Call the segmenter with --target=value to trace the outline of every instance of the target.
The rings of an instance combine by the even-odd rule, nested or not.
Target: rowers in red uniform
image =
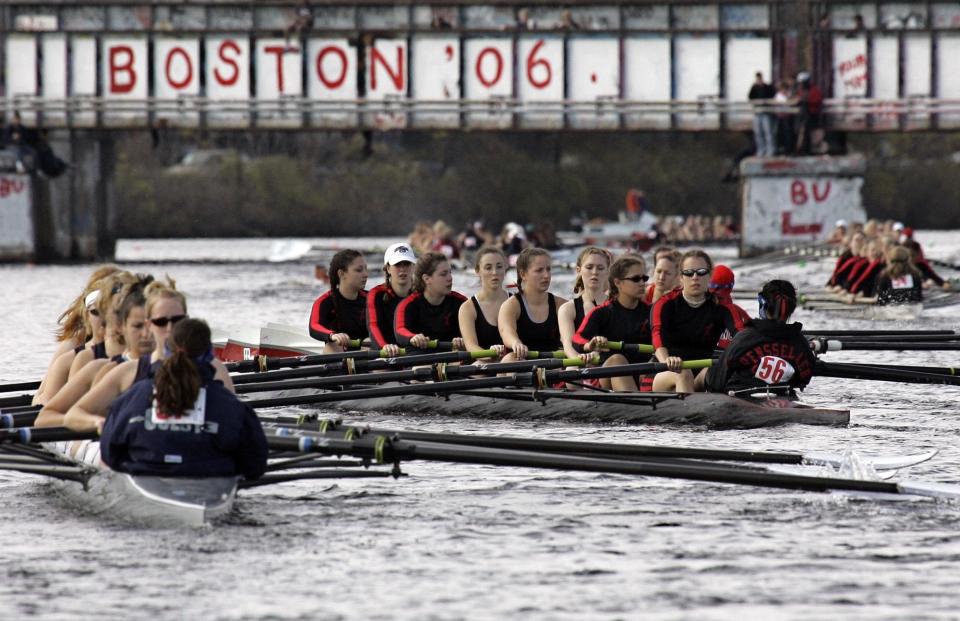
[[[446,256],[437,252],[427,252],[418,259],[414,275],[414,292],[401,301],[397,307],[394,322],[395,336],[399,345],[422,349],[426,348],[430,340],[451,341],[454,349],[463,349],[463,340],[460,333],[458,318],[459,307],[467,300],[463,295],[452,290],[453,277],[450,264]]]
[[[399,353],[394,328],[394,318],[396,309],[400,302],[411,293],[413,281],[413,270],[416,257],[411,245],[404,243],[397,243],[388,247],[384,255],[383,269],[385,276],[385,281],[368,292],[366,298],[366,324],[371,343],[375,348],[383,349],[388,356],[395,356]]]
[[[345,351],[351,340],[364,340],[367,336],[366,318],[366,294],[365,288],[368,274],[365,259],[359,251],[347,249],[337,252],[331,260],[329,269],[330,281],[330,289],[315,300],[311,313],[309,324],[310,335],[315,339],[326,342],[323,352],[334,353]]]

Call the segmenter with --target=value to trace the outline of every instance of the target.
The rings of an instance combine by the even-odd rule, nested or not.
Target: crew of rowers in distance
[[[474,351],[492,350],[506,362],[527,358],[529,353],[563,351],[568,358],[612,366],[651,361],[649,353],[610,351],[609,342],[653,344],[653,360],[666,364],[666,369],[652,376],[630,375],[595,381],[596,387],[618,391],[722,391],[769,387],[772,383],[802,390],[812,377],[814,358],[810,345],[802,338],[800,324],[787,322],[797,305],[797,293],[789,281],[771,280],[759,294],[760,316],[756,321],[732,301],[733,274],[726,266],[715,266],[707,253],[695,249],[682,254],[669,246],[655,250],[652,283],[643,256],[630,253],[614,258],[608,250],[587,246],[578,256],[573,298],[568,300],[551,292],[551,254],[540,248],[527,248],[516,258],[517,291],[511,296],[504,287],[509,260],[498,246],[485,246],[476,253],[474,267],[480,282],[479,291],[469,299],[452,289],[453,275],[447,256],[429,251],[417,258],[408,243],[390,245],[384,256],[385,281],[366,292],[367,266],[362,254],[351,249],[338,252],[329,263],[330,288],[314,302],[308,326],[311,336],[326,343],[325,352],[342,352],[349,343],[369,339],[370,345],[393,357],[403,349],[425,349],[431,341],[450,342],[453,348]],[[727,347],[720,363],[696,372],[683,366],[685,360],[711,359],[717,347]]]
[[[883,305],[922,302],[923,290],[935,286],[950,290],[951,284],[939,276],[925,257],[921,246],[913,237],[912,229],[895,222],[880,222],[871,220],[864,224],[855,223],[848,227],[846,222],[841,220],[837,224],[829,241],[844,248],[826,285],[828,290],[839,295],[848,303],[875,303]]]
[[[248,479],[259,478],[265,471],[268,451],[265,435],[254,411],[236,397],[226,366],[213,355],[210,330],[204,321],[187,317],[187,300],[171,280],[155,281],[151,276],[126,272],[112,265],[96,269],[81,295],[60,316],[59,346],[33,402],[42,406],[35,426],[64,426],[77,431],[99,431],[101,458],[109,467],[123,472],[164,476],[242,476]]]

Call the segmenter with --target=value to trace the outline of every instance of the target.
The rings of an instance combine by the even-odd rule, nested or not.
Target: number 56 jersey
[[[737,333],[720,358],[714,362],[707,375],[706,382],[708,390],[715,392],[761,388],[771,385],[788,385],[795,389],[802,389],[808,384],[812,376],[816,358],[807,340],[802,334],[802,323],[786,323],[765,319],[756,319],[749,322],[745,329]]]

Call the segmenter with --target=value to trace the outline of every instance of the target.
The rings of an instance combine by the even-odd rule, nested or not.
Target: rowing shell
[[[351,399],[348,390],[344,392],[344,400],[322,405],[346,413],[375,413],[412,416],[468,417],[474,419],[513,419],[615,424],[696,425],[723,429],[732,428],[747,429],[793,424],[832,426],[845,426],[849,424],[850,410],[818,408],[780,397],[761,397],[741,398],[718,393],[696,393],[688,395],[673,393],[634,393],[628,396],[623,393],[570,392],[555,390],[496,389],[470,391],[444,396],[414,395]],[[305,391],[288,391],[284,393],[258,394],[257,398],[309,393]]]
[[[200,526],[231,511],[235,499],[238,483],[238,477],[219,477],[197,478],[131,475],[111,470],[101,463],[99,441],[80,441],[49,443],[43,445],[53,460],[90,467],[90,476],[85,483],[74,481],[56,481],[55,486],[64,498],[88,512],[124,521],[157,526]]]

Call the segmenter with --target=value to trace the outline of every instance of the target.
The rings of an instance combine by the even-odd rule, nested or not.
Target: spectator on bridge
[[[312,10],[307,0],[301,0],[296,10],[294,19],[285,31],[285,37],[286,41],[285,52],[294,53],[298,52],[300,48],[298,44],[302,36],[312,28],[313,22]]]
[[[796,117],[795,113],[781,110],[775,113],[775,140],[776,144],[775,153],[782,155],[792,155],[795,149],[796,139],[794,128]],[[777,84],[776,93],[774,97],[774,103],[778,106],[791,106],[797,103],[793,90],[792,81],[780,80]]]
[[[749,91],[748,98],[754,105],[755,110],[753,124],[754,138],[756,146],[756,156],[761,157],[772,157],[774,153],[773,120],[773,114],[768,110],[762,108],[763,106],[767,106],[774,97],[776,92],[772,85],[764,82],[762,72],[757,72],[754,83]]]
[[[31,145],[30,132],[23,124],[21,116],[19,112],[15,110],[12,121],[5,127],[4,138],[4,146],[8,147],[14,150],[16,158],[16,169],[18,173],[23,173],[33,169],[35,165],[35,152]]]
[[[797,152],[801,155],[821,154],[825,152],[823,121],[823,95],[821,89],[811,81],[810,75],[804,71],[797,76],[800,111],[797,119],[798,127]]]

